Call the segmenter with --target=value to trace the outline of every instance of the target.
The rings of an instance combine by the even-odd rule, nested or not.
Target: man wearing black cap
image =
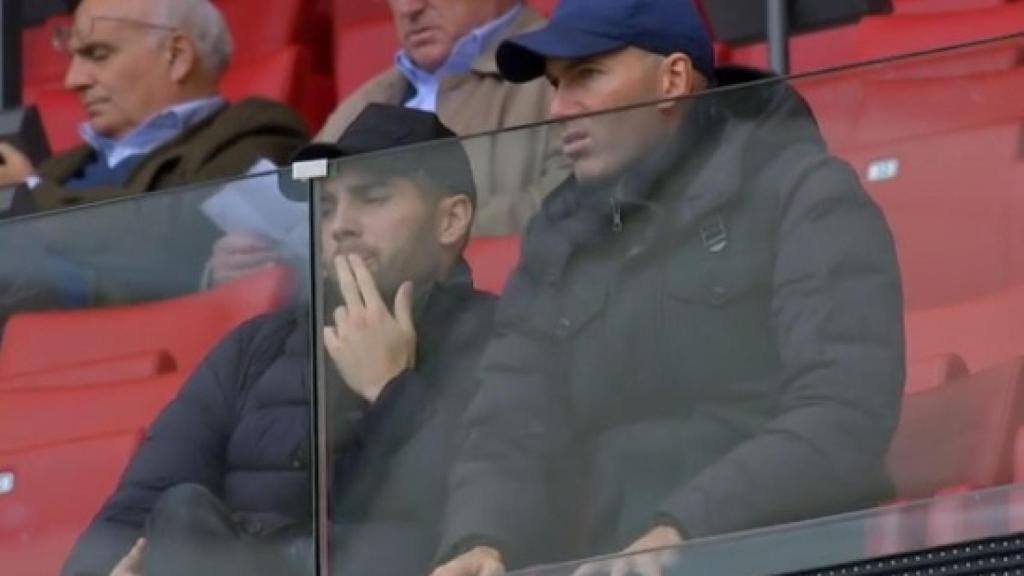
[[[497,52],[500,71],[514,82],[546,75],[555,89],[550,116],[562,119],[563,152],[573,163],[574,177],[552,193],[527,229],[521,262],[500,301],[494,336],[481,361],[481,389],[466,415],[467,439],[453,472],[438,576],[494,576],[504,570],[545,560],[671,547],[683,541],[870,506],[889,494],[883,459],[898,418],[904,371],[901,288],[892,241],[884,219],[847,165],[830,156],[807,106],[786,84],[748,71],[714,67],[711,43],[690,0],[562,0],[547,27],[503,42]],[[651,553],[581,572],[658,575],[665,555]],[[678,100],[711,87],[753,82],[749,85]],[[643,102],[654,104],[598,115],[586,114]],[[556,538],[562,525],[571,524],[566,540]]]
[[[458,141],[450,140],[343,161],[338,176],[326,181],[322,197],[323,265],[329,271],[328,324],[322,337],[332,366],[326,370],[331,450],[332,565],[337,574],[422,575],[436,550],[448,468],[458,439],[455,424],[475,390],[474,370],[490,329],[494,298],[474,291],[469,269],[460,256],[473,220],[474,188],[467,158]],[[117,488],[77,544],[64,574],[108,574],[113,566],[117,575],[288,574],[309,571],[311,517],[309,389],[309,314],[305,304],[250,321],[231,334],[215,349],[156,420]],[[320,144],[301,153],[304,158],[350,156],[452,136],[433,114],[391,106],[370,105],[334,146]],[[397,542],[402,553],[390,553]]]

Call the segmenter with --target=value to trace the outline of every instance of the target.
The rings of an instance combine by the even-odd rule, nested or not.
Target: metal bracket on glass
[[[327,177],[328,173],[329,159],[317,159],[312,160],[297,162],[292,165],[292,179],[299,181],[307,181]]]

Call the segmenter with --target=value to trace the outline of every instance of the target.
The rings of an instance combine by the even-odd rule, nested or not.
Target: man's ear
[[[696,75],[692,61],[687,55],[680,53],[673,53],[663,59],[659,73],[659,98],[664,99],[673,99],[682,97],[696,92]],[[671,108],[675,106],[675,102],[666,102],[659,105],[659,108]]]
[[[474,211],[472,203],[467,195],[458,194],[444,197],[438,204],[437,211],[437,237],[440,244],[446,248],[455,248],[461,246],[470,233]]]
[[[173,32],[169,39],[167,46],[167,57],[169,61],[169,70],[173,81],[180,84],[186,81],[200,64],[198,54],[193,41],[185,35],[179,32]]]

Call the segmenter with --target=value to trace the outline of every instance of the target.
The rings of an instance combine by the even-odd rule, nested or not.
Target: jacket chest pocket
[[[771,305],[772,268],[770,257],[766,252],[749,252],[733,251],[718,253],[684,251],[668,260],[664,276],[663,327],[661,355],[670,378],[700,387],[698,396],[706,396],[710,388],[725,391],[734,384],[750,379],[775,363],[775,333]]]
[[[558,293],[546,290],[538,295],[532,306],[529,322],[532,329],[560,343],[577,339],[580,334],[605,308],[607,291],[603,284],[593,285],[579,285],[575,284],[560,289]]]
[[[716,254],[687,251],[669,259],[665,273],[666,293],[674,300],[697,306],[724,309],[758,289],[764,290],[770,286],[772,273],[768,254],[754,252],[732,252]]]

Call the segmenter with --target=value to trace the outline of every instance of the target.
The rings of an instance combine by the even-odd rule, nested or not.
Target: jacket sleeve
[[[782,368],[782,395],[774,417],[758,432],[677,490],[661,507],[662,519],[679,526],[688,537],[698,537],[831,513],[884,498],[884,460],[899,414],[904,376],[904,349],[901,286],[892,238],[881,213],[860,186],[856,175],[843,163],[830,159],[794,178],[794,183],[782,187],[777,215],[777,243],[773,282],[772,310]]]
[[[239,381],[248,339],[248,329],[244,327],[231,335],[214,349],[189,379],[177,397],[167,406],[150,427],[143,443],[129,464],[114,493],[105,503],[87,530],[79,539],[63,570],[65,576],[100,574],[106,575],[142,534],[146,519],[164,490],[183,483],[200,484],[215,493],[220,493],[223,477],[223,465],[226,446],[234,421]]]
[[[554,495],[549,489],[552,471],[545,465],[567,445],[568,433],[565,400],[552,390],[547,370],[553,365],[549,356],[555,349],[551,337],[529,329],[524,317],[533,299],[534,283],[521,267],[512,277],[498,306],[495,331],[481,361],[480,386],[462,421],[465,440],[452,471],[439,559],[443,561],[477,544],[485,543],[501,549],[507,565],[518,566],[543,558],[551,549],[554,529],[549,519]]]
[[[287,164],[293,152],[308,141],[308,135],[302,121],[294,111],[281,104],[257,98],[250,98],[229,106],[208,123],[201,123],[150,153],[124,186],[101,186],[82,191],[67,188],[63,183],[70,171],[78,168],[89,158],[82,148],[53,158],[39,167],[41,182],[31,190],[33,210],[42,211],[134,195],[172,187],[191,186],[201,183],[242,176],[260,159],[267,159],[281,166]]]
[[[365,475],[365,468],[371,464],[379,465],[393,455],[416,431],[420,418],[431,401],[431,396],[422,377],[414,371],[406,370],[388,382],[375,403],[366,405],[362,400],[358,401],[366,408],[335,414],[331,417],[334,428],[332,435],[332,448],[335,477],[347,481],[356,476]],[[339,381],[337,385],[345,385]]]

